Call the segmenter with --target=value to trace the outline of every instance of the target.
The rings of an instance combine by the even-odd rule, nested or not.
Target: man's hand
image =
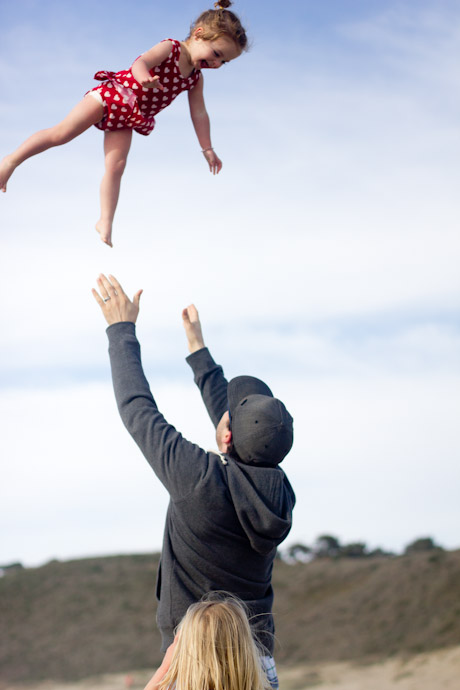
[[[108,278],[101,273],[97,281],[100,294],[93,288],[92,291],[94,297],[98,303],[108,324],[110,325],[121,322],[130,322],[135,323],[139,312],[139,305],[140,297],[143,291],[140,290],[134,295],[132,303],[127,296],[118,281],[110,274]]]
[[[185,308],[182,312],[183,323],[188,343],[188,347],[191,354],[194,352],[205,347],[198,312],[195,306],[192,304]]]

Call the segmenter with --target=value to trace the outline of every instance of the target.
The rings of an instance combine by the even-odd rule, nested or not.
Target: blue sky
[[[263,377],[294,414],[296,441],[284,467],[299,497],[290,541],[312,542],[321,532],[398,551],[417,536],[430,535],[448,548],[460,547],[458,528],[460,362],[458,201],[460,8],[453,2],[301,2],[286,4],[241,0],[235,4],[251,38],[251,51],[217,72],[205,74],[205,97],[212,124],[213,143],[225,166],[216,179],[208,173],[191,126],[185,95],[159,116],[152,137],[134,137],[115,221],[113,251],[99,243],[93,228],[98,212],[98,188],[103,166],[101,133],[94,128],[71,143],[30,160],[17,170],[0,202],[0,276],[3,316],[0,355],[1,454],[3,462],[0,563],[18,560],[33,566],[55,558],[159,550],[167,496],[118,419],[111,388],[104,323],[90,292],[100,271],[116,274],[129,293],[144,287],[138,326],[145,367],[160,409],[186,436],[208,449],[214,446],[213,433],[188,370],[180,309],[194,300],[201,313],[206,341],[229,377],[246,372]],[[9,152],[32,132],[58,122],[92,85],[95,70],[126,68],[137,55],[165,37],[185,38],[191,21],[206,7],[198,2],[135,2],[128,12],[121,3],[111,3],[111,11],[88,2],[28,2],[0,3],[0,151]]]

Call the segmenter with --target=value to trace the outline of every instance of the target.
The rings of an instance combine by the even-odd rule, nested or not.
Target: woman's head
[[[177,690],[263,690],[269,686],[260,661],[260,653],[254,640],[244,605],[236,598],[229,596],[221,597],[215,595],[190,606],[178,629],[178,640],[168,673],[161,682],[161,688],[171,687],[174,682]]]
[[[189,38],[200,28],[200,36],[202,40],[213,41],[221,37],[227,37],[232,40],[235,44],[239,54],[248,48],[248,43],[246,33],[238,17],[231,11],[227,9],[233,3],[229,0],[221,0],[215,3],[215,9],[203,12],[196,20],[191,27]]]

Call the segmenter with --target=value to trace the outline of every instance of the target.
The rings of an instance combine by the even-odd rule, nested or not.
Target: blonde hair
[[[217,9],[204,11],[192,25],[190,31],[189,38],[195,29],[200,27],[203,30],[201,36],[205,40],[215,40],[222,36],[226,36],[233,40],[238,48],[243,51],[248,49],[248,42],[245,30],[236,14],[226,8],[230,7],[232,3],[230,0],[220,0],[220,2],[215,2],[213,6]]]
[[[158,685],[158,690],[166,690],[175,686],[175,690],[266,690],[271,687],[262,666],[259,650],[252,633],[244,604],[235,597],[229,596],[208,598],[190,606],[178,627],[179,637],[168,671]]]

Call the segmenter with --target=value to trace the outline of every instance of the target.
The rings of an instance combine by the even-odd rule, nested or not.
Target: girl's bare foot
[[[12,155],[8,155],[3,158],[0,164],[0,190],[5,193],[7,189],[7,183],[10,177],[14,171],[16,166],[12,161]]]
[[[111,239],[111,235],[112,227],[111,223],[106,221],[100,220],[96,224],[96,228],[97,232],[99,232],[101,240],[109,246],[113,247]]]

